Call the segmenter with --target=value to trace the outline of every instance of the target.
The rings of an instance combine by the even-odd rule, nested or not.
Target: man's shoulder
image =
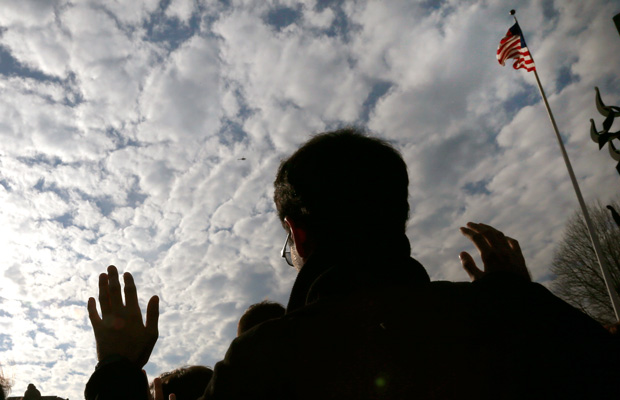
[[[531,389],[551,393],[558,391],[570,394],[570,390],[589,390],[595,375],[587,371],[618,371],[617,364],[604,352],[609,350],[599,340],[604,334],[596,324],[554,296],[539,284],[500,278],[474,283],[434,282],[421,286],[399,285],[338,297],[320,299],[280,318],[263,323],[235,340],[222,364],[216,367],[217,375],[234,370],[236,378],[250,374],[243,379],[268,393],[276,389],[315,394],[319,398],[325,393],[351,394],[359,385],[359,380],[377,379],[368,374],[388,371],[395,388],[403,388],[403,393],[428,393],[443,387],[458,388],[485,375],[484,385],[498,389],[531,378],[519,393],[526,393]]]
[[[254,346],[258,343],[263,344],[263,349],[271,347],[294,347],[310,338],[317,342],[318,338],[335,339],[339,336],[362,334],[370,327],[391,325],[395,328],[401,329],[420,330],[420,326],[424,327],[421,331],[441,329],[452,324],[452,329],[456,320],[465,322],[472,309],[473,293],[474,288],[470,283],[441,281],[420,285],[395,285],[338,296],[330,296],[306,305],[280,318],[268,321],[256,327],[236,340],[238,347]]]
[[[487,329],[499,330],[515,337],[521,335],[537,337],[541,343],[564,339],[568,341],[579,337],[606,340],[608,334],[598,323],[555,296],[542,285],[499,274],[474,283],[464,282],[435,281],[424,285],[397,285],[322,299],[300,308],[279,319],[264,323],[243,340],[249,342],[273,343],[277,347],[290,347],[310,337],[343,335],[361,333],[369,326],[387,326],[419,336],[432,336],[447,330],[451,334],[441,333],[442,337],[451,335],[488,336]],[[572,326],[568,332],[565,326]]]

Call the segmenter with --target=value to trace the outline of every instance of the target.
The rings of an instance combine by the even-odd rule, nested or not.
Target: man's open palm
[[[102,273],[99,277],[99,300],[101,311],[101,318],[97,311],[95,299],[91,297],[88,301],[88,307],[89,317],[94,330],[97,347],[98,360],[101,361],[111,355],[119,355],[127,358],[132,362],[141,367],[147,363],[158,337],[159,298],[155,295],[148,301],[146,317],[146,326],[143,322],[141,311],[139,306],[136,288],[132,275],[128,272],[123,275],[125,285],[124,289],[126,305],[123,302],[117,268],[109,265],[107,273]]]

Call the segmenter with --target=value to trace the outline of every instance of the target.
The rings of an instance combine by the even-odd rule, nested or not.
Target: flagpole
[[[536,70],[533,70],[540,93],[555,133],[565,163],[583,214],[591,241],[598,261],[607,290],[611,300],[616,320],[620,321],[620,299],[617,292],[613,289],[613,279],[605,262],[599,241],[598,236],[590,218],[588,210],[583,198],[582,194],[574,173],[564,145],[556,124],[555,120]],[[510,13],[518,24],[515,14],[515,10],[511,10]],[[530,56],[533,62],[535,61],[530,51]]]

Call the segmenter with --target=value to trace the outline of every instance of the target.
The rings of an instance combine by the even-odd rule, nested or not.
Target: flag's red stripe
[[[498,60],[500,60],[500,64],[501,63],[505,62],[508,58],[511,58],[514,54],[519,52],[520,48],[521,47],[517,45],[519,44],[504,48],[499,54],[498,52]]]
[[[501,63],[505,62],[505,60],[509,58],[509,54],[511,54],[514,50],[518,50],[520,49],[520,45],[519,38],[515,36],[515,39],[509,42],[508,42],[504,45],[499,47],[498,50],[497,57],[500,62]]]
[[[509,30],[505,37],[501,39],[500,44],[498,47],[496,56],[499,63],[503,66],[508,59],[515,59],[513,66],[514,69],[518,69],[523,68],[530,72],[536,69],[528,49],[526,47],[522,48],[521,45],[521,37],[517,35],[513,35]]]

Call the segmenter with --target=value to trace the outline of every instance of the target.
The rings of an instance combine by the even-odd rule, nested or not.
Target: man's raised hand
[[[483,263],[483,270],[479,269],[470,254],[462,251],[459,255],[463,267],[473,281],[483,276],[488,273],[500,271],[512,273],[531,281],[520,246],[516,240],[506,236],[501,232],[490,226],[480,223],[475,223],[469,222],[466,227],[460,228],[462,234],[470,239],[478,250],[481,256]]]
[[[97,311],[95,299],[91,297],[88,301],[88,310],[96,341],[98,360],[101,361],[112,355],[119,355],[127,358],[141,368],[147,363],[158,337],[159,298],[155,295],[148,301],[146,317],[146,325],[143,324],[142,315],[138,302],[136,287],[131,274],[126,272],[123,276],[124,280],[125,305],[123,302],[117,268],[109,265],[107,273],[102,273],[99,277],[99,300],[101,311],[101,318]]]
[[[161,379],[159,378],[155,378],[153,382],[153,385],[155,394],[154,396],[154,400],[176,400],[176,395],[172,393],[168,395],[168,399],[165,399]]]

